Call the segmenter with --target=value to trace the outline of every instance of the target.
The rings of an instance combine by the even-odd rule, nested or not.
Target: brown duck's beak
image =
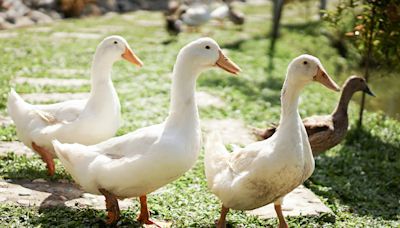
[[[219,50],[219,57],[215,65],[228,72],[232,74],[237,75],[242,70],[238,66],[227,57],[223,54],[221,50]]]
[[[131,62],[133,64],[139,66],[137,67],[141,67],[143,66],[143,62],[139,59],[129,47],[127,47],[126,46],[125,51],[122,55],[122,59],[123,58],[129,62]]]
[[[368,86],[366,86],[366,88],[362,91],[369,95],[375,97],[376,97],[374,93],[372,92]]]
[[[317,74],[314,76],[313,80],[319,82],[328,88],[335,91],[340,91],[340,87],[336,84],[326,72],[323,68],[319,67],[318,68]]]

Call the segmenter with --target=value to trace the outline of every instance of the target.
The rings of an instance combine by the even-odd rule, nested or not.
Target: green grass
[[[170,73],[178,51],[185,44],[201,36],[201,34],[183,34],[175,41],[165,45],[169,38],[162,25],[144,26],[134,25],[141,20],[162,21],[162,13],[140,11],[118,16],[62,21],[49,25],[51,32],[35,32],[30,29],[17,29],[18,37],[11,39],[0,39],[0,46],[3,50],[0,60],[0,112],[5,114],[5,104],[11,81],[16,76],[69,78],[62,75],[52,75],[51,69],[67,68],[88,71],[93,53],[100,40],[51,38],[53,32],[83,32],[87,29],[115,28],[118,32],[102,32],[103,37],[116,33],[124,36],[138,56],[144,61],[145,65],[141,70],[125,62],[115,64],[112,77],[121,101],[124,122],[118,134],[124,134],[133,130],[163,121],[168,112],[170,83]],[[203,28],[203,33],[216,39],[229,55],[244,71],[239,77],[233,77],[217,69],[205,73],[199,78],[197,89],[221,96],[227,105],[222,108],[205,108],[200,110],[201,119],[213,118],[218,119],[230,118],[243,119],[248,126],[264,127],[267,123],[278,121],[280,112],[280,91],[287,65],[291,59],[302,53],[308,53],[319,57],[327,70],[340,85],[348,76],[358,71],[352,67],[356,64],[349,59],[343,60],[320,32],[328,27],[321,23],[285,24],[282,28],[273,61],[273,69],[269,68],[268,46],[270,41],[266,35],[270,27],[270,21],[264,18],[270,11],[269,6],[248,6],[243,8],[251,17],[241,30],[233,25],[227,25],[225,29],[216,29],[211,24]],[[316,159],[316,169],[313,175],[305,184],[317,194],[334,213],[311,217],[301,217],[287,218],[290,227],[400,227],[400,195],[400,124],[380,113],[367,113],[364,129],[358,133],[354,130],[354,119],[357,107],[351,103],[351,129],[345,142]],[[202,155],[195,166],[180,179],[166,186],[163,192],[149,196],[149,207],[154,218],[171,221],[174,227],[211,227],[219,215],[219,201],[206,188]],[[63,208],[42,209],[4,204],[0,204],[0,223],[4,226],[50,227],[58,225],[65,226],[104,227],[105,210]],[[45,166],[38,157],[28,158],[10,154],[0,159],[0,179],[26,179],[47,178]],[[300,112],[303,117],[316,114],[324,114],[332,111],[339,96],[319,85],[312,84],[303,91]],[[277,226],[276,219],[263,220],[236,210],[227,215],[230,224],[235,227]],[[54,87],[48,86],[39,88],[28,85],[19,85],[16,92],[84,92],[90,89],[86,86],[75,88]],[[121,226],[137,226],[135,219],[139,207],[136,202],[134,207],[122,212]],[[16,140],[15,127],[0,128],[0,139],[4,141]],[[50,180],[70,179],[58,161],[57,172]],[[76,78],[89,78],[79,73]]]

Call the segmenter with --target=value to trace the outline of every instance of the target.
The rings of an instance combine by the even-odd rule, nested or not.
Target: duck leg
[[[283,213],[282,214],[281,199],[280,202],[275,202],[274,205],[275,210],[278,217],[279,223],[279,228],[288,228],[288,225],[285,220]]]
[[[148,210],[147,203],[147,196],[145,195],[139,197],[140,201],[141,208],[140,210],[140,214],[137,219],[141,224],[154,225],[161,228],[161,226],[160,226],[154,222],[150,220],[150,214]]]
[[[223,205],[222,205],[220,218],[219,219],[216,226],[218,228],[225,228],[226,226],[226,216],[229,211],[229,208],[227,208]]]
[[[32,148],[40,155],[42,160],[46,163],[47,167],[48,173],[50,176],[53,176],[55,172],[55,166],[54,161],[52,155],[46,148],[38,146],[35,142],[32,142]]]
[[[120,217],[120,211],[119,207],[118,200],[115,195],[102,188],[98,190],[105,196],[106,207],[108,212],[108,219],[106,223],[109,225],[113,225],[117,223]]]

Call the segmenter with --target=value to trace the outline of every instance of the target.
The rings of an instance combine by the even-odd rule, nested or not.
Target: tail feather
[[[228,163],[229,153],[225,146],[219,133],[220,132],[213,132],[209,134],[206,140],[205,149],[205,171],[209,186],[212,185],[215,175],[222,171],[224,169],[228,167]]]
[[[84,145],[78,144],[63,144],[57,140],[53,140],[52,142],[55,153],[57,157],[58,157],[65,168],[78,183],[81,178],[84,178],[84,174],[86,173],[90,163],[95,159],[96,153],[92,152],[89,147]]]
[[[8,113],[15,123],[18,124],[16,120],[23,119],[19,117],[27,113],[30,109],[30,107],[31,105],[26,102],[22,99],[20,95],[18,95],[14,89],[11,89],[11,90],[8,97],[7,106]]]

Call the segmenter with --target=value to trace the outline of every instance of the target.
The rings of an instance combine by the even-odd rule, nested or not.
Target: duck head
[[[364,78],[357,76],[350,76],[346,81],[344,84],[343,89],[344,90],[351,90],[353,93],[358,91],[362,91],[371,96],[375,96],[368,86],[366,81]]]
[[[322,84],[328,88],[335,91],[340,91],[339,86],[333,81],[324,68],[318,58],[307,54],[303,54],[293,59],[288,68],[288,78],[289,78],[297,83],[301,83],[305,85],[306,84],[313,81],[316,81]]]
[[[200,38],[190,43],[183,48],[181,50],[178,56],[179,59],[183,59],[190,60],[186,63],[199,72],[209,69],[213,67],[218,67],[232,74],[237,75],[241,70],[238,66],[227,57],[225,55],[222,51],[217,42],[210,38]]]
[[[106,37],[98,46],[96,52],[96,54],[98,54],[105,57],[103,58],[107,60],[107,61],[114,62],[124,59],[140,67],[144,64],[143,63],[135,54],[132,50],[127,42],[123,37],[114,35],[112,36]]]

